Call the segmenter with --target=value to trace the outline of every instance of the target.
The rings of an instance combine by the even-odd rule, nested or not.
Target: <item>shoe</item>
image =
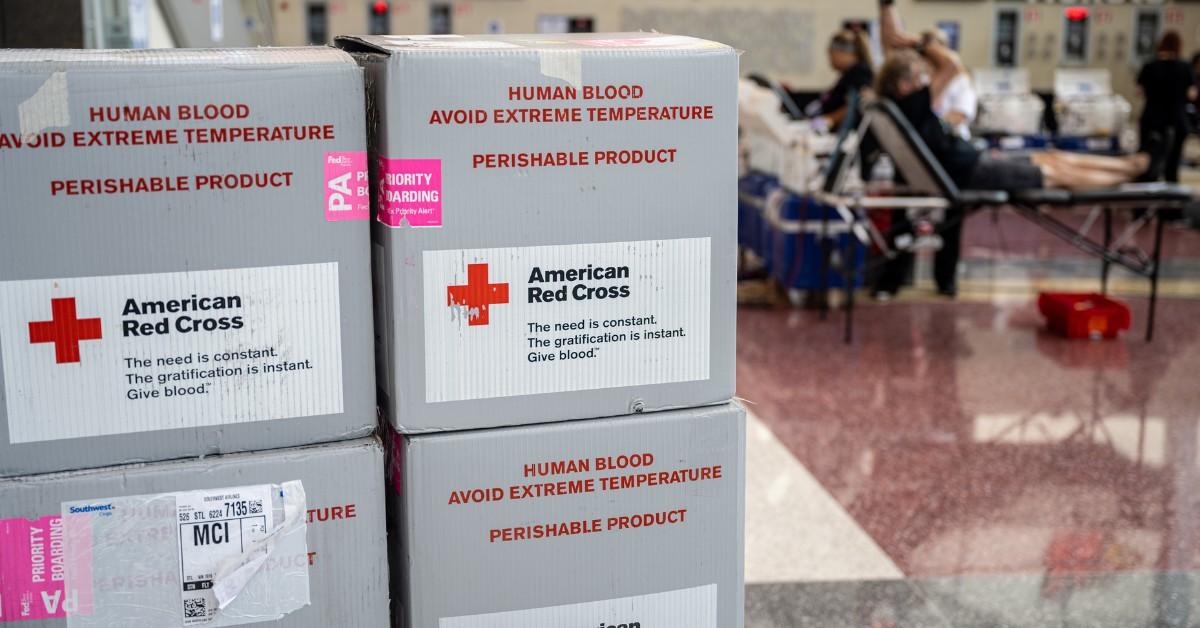
[[[872,298],[876,301],[883,303],[891,301],[894,297],[894,293],[884,290],[878,290],[872,293]]]
[[[948,286],[938,287],[937,292],[940,296],[946,297],[952,299],[956,298],[958,293],[956,285]]]

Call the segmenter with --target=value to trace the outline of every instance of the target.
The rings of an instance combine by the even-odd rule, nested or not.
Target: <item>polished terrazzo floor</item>
[[[859,304],[854,343],[843,345],[838,314],[822,322],[815,312],[788,308],[741,308],[738,323],[738,393],[752,413],[748,438],[746,626],[865,626],[1200,626],[1200,231],[1168,230],[1165,244],[1164,283],[1155,342],[1144,343],[1145,287],[1136,277],[1114,274],[1113,290],[1134,308],[1134,330],[1113,342],[1068,341],[1045,332],[1035,301],[1038,289],[1096,289],[1096,264],[1010,216],[976,217],[966,226],[960,299],[950,301],[933,295],[918,264],[918,285],[893,302]]]

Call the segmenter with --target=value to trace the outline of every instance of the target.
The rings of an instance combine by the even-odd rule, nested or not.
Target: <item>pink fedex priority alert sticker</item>
[[[389,227],[401,227],[404,223],[411,227],[442,227],[442,184],[440,159],[382,159],[380,164],[379,211],[377,219]]]
[[[67,590],[66,577],[68,562],[74,576],[90,573],[91,556],[88,544],[72,544],[73,556],[66,555],[65,532],[61,515],[51,515],[32,520],[22,518],[0,519],[0,623],[61,618],[74,614],[90,614],[93,595],[87,578],[76,578],[72,585],[84,585],[77,589]]]
[[[324,185],[325,217],[327,222],[350,220],[368,220],[370,215],[369,198],[369,182],[366,152],[326,152],[324,156]]]

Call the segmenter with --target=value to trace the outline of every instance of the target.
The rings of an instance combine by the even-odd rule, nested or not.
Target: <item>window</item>
[[[1154,56],[1160,34],[1161,14],[1157,8],[1140,8],[1136,10],[1135,17],[1133,46],[1134,46],[1132,62],[1136,64],[1149,60]]]
[[[997,67],[1015,67],[1017,63],[1017,47],[1019,23],[1019,14],[1018,9],[1006,9],[997,10],[995,26],[994,62]]]
[[[430,6],[430,34],[439,35],[452,34],[452,7],[450,3],[432,3]]]
[[[307,35],[309,44],[313,44],[322,45],[328,43],[328,21],[326,4],[322,2],[315,2],[307,4]]]
[[[594,32],[594,18],[589,16],[587,17],[573,17],[569,18],[569,23],[568,30],[572,33],[589,33]]]

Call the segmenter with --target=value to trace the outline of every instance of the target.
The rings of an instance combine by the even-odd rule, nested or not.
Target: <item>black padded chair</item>
[[[863,120],[858,124],[859,138],[870,132],[883,152],[888,154],[905,183],[903,194],[927,197],[929,207],[961,210],[958,219],[980,209],[1009,208],[1078,248],[1101,259],[1102,291],[1106,292],[1110,265],[1116,264],[1150,280],[1150,293],[1146,334],[1147,342],[1153,338],[1163,222],[1158,215],[1160,209],[1181,208],[1193,200],[1191,188],[1174,184],[1130,184],[1111,189],[1079,191],[1049,188],[1006,190],[984,190],[962,189],[954,183],[894,103],[882,98],[863,107]],[[848,195],[844,189],[845,172],[857,152],[858,142],[848,142],[853,146],[838,152],[836,165],[828,172],[823,196],[828,201],[852,206],[843,216],[856,223],[865,220],[865,211],[882,208],[892,201],[899,203],[905,199],[866,199],[860,194]],[[1103,240],[1098,242],[1089,235],[1095,214],[1080,228],[1068,225],[1057,217],[1066,208],[1089,207],[1099,211],[1103,218]],[[1136,218],[1115,241],[1112,230],[1112,211],[1145,209],[1140,218]],[[1149,254],[1127,245],[1139,228],[1150,222],[1154,223],[1153,247]],[[847,342],[850,338],[852,300],[847,303]]]

